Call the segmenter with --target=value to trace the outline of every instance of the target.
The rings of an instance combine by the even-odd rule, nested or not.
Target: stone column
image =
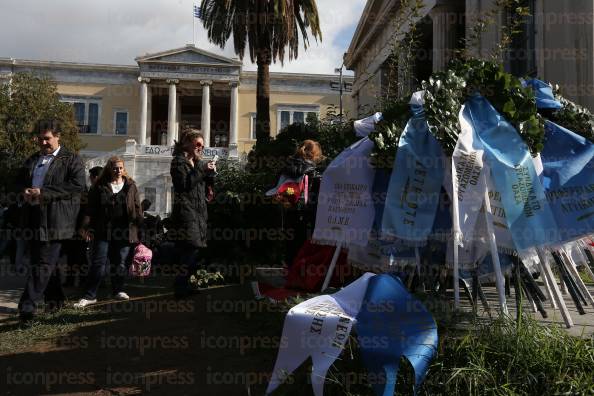
[[[173,146],[174,144],[176,124],[176,119],[177,113],[176,108],[177,100],[176,85],[180,81],[176,79],[169,79],[165,81],[169,84],[168,114],[167,135],[167,146]]]
[[[147,88],[148,99],[147,102],[148,107],[147,112],[147,144],[152,144],[152,90],[150,86],[151,85],[148,85]]]
[[[148,116],[148,84],[151,80],[147,78],[139,77],[138,80],[140,83],[140,104],[139,127],[139,145],[146,145],[147,128]]]
[[[182,131],[181,130],[182,125],[181,104],[181,96],[178,95],[176,103],[176,108],[177,114],[176,114],[175,135],[175,140],[179,140]]]
[[[212,85],[212,81],[208,80],[206,81],[201,81],[200,83],[202,86],[202,102],[201,125],[201,130],[204,137],[204,141],[205,147],[210,147],[210,124],[211,120],[210,93],[210,86]]]
[[[133,139],[127,139],[125,142],[125,151],[122,155],[122,158],[124,161],[127,172],[131,178],[136,179],[136,141]]]
[[[231,88],[230,111],[229,138],[229,156],[237,156],[238,136],[238,114],[239,110],[238,97],[238,90],[239,82],[232,82],[229,84]]]
[[[456,47],[456,33],[458,14],[455,7],[445,4],[439,4],[433,8],[429,14],[433,23],[433,72],[445,70],[448,62],[452,59],[454,51]]]

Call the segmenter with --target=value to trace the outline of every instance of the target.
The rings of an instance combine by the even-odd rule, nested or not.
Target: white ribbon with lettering
[[[452,175],[454,182],[454,194],[456,194],[458,206],[458,216],[461,247],[464,246],[464,241],[470,241],[479,236],[475,234],[477,228],[476,225],[483,205],[484,195],[486,187],[483,176],[481,177],[484,167],[483,159],[484,153],[484,149],[481,142],[475,135],[474,130],[464,116],[464,107],[461,108],[459,117],[461,129],[456,146],[452,155]],[[456,203],[455,198],[452,202]]]
[[[512,236],[508,226],[505,211],[502,202],[502,195],[496,188],[491,177],[490,176],[491,172],[487,165],[485,167],[485,173],[487,180],[487,188],[489,192],[489,200],[491,208],[491,213],[489,214],[496,239],[498,251],[501,253],[512,254],[516,249]],[[480,232],[484,235],[486,228],[482,228]]]
[[[284,322],[283,333],[276,362],[266,394],[271,393],[298,367],[310,356],[313,363],[311,379],[315,396],[322,396],[325,379],[328,370],[342,351],[347,341],[362,304],[370,278],[376,274],[366,273],[357,280],[333,295],[321,295],[301,303],[294,307],[288,312]]]
[[[459,111],[459,118],[461,130],[452,158],[452,175],[454,187],[453,206],[453,226],[454,242],[448,249],[452,249],[452,258],[448,252],[446,261],[453,261],[455,306],[459,307],[459,298],[458,277],[460,268],[469,269],[475,268],[490,249],[497,283],[497,288],[502,306],[506,312],[503,284],[503,278],[497,248],[502,245],[513,248],[513,244],[505,219],[505,213],[500,202],[502,197],[494,188],[489,167],[484,161],[485,149],[471,121],[465,105]],[[488,238],[489,244],[485,243],[484,235]],[[485,217],[485,212],[489,207],[490,211]]]
[[[458,205],[458,222],[461,246],[476,240],[479,244],[484,243],[484,238],[486,231],[486,225],[484,221],[484,202],[485,190],[489,191],[489,199],[492,212],[489,216],[493,225],[498,249],[510,254],[515,248],[511,235],[508,228],[500,192],[496,190],[492,180],[490,168],[484,160],[484,149],[469,121],[465,118],[462,107],[459,118],[461,126],[461,130],[456,147],[452,156],[452,173]],[[468,249],[477,251],[475,247],[469,246]]]
[[[319,196],[313,240],[318,243],[336,245],[340,244],[344,245],[353,244],[363,246],[367,245],[375,214],[375,210],[372,195],[373,182],[375,177],[375,170],[370,163],[370,154],[375,144],[367,137],[350,146],[337,156],[323,173]]]

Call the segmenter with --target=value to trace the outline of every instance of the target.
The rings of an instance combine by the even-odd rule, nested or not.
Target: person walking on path
[[[101,174],[89,191],[87,213],[85,220],[88,227],[87,239],[92,240],[92,259],[84,295],[74,307],[81,308],[97,302],[97,291],[106,273],[111,272],[111,284],[114,297],[119,300],[128,300],[129,296],[124,291],[124,282],[133,245],[139,242],[139,229],[142,224],[143,216],[136,184],[126,173],[123,160],[118,157],[111,157],[108,161]],[[108,270],[111,263],[112,271]]]
[[[40,150],[26,160],[17,177],[18,188],[22,202],[21,230],[24,238],[30,241],[31,268],[18,307],[21,320],[26,321],[33,319],[38,305],[45,299],[47,309],[58,309],[63,306],[65,298],[57,267],[62,241],[72,238],[75,233],[77,215],[79,210],[81,195],[85,188],[85,173],[82,161],[79,156],[60,145],[60,132],[55,122],[43,122],[38,125],[37,142]]]
[[[204,147],[204,139],[199,130],[191,129],[185,132],[180,141],[175,144],[170,172],[172,179],[174,191],[173,208],[170,220],[172,229],[167,231],[169,239],[174,241],[176,250],[179,254],[180,271],[175,279],[174,288],[174,294],[176,298],[182,298],[191,294],[190,277],[196,271],[198,263],[198,249],[207,246],[207,203],[208,199],[207,188],[212,185],[216,171],[216,164],[212,161],[202,161],[202,151]]]

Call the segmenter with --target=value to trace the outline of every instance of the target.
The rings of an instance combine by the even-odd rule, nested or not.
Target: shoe
[[[119,292],[113,297],[117,300],[119,300],[126,301],[130,299],[130,298],[127,293],[123,292]]]
[[[97,299],[85,299],[83,298],[79,300],[79,302],[74,304],[74,307],[77,308],[83,308],[89,305],[91,305],[97,303]]]

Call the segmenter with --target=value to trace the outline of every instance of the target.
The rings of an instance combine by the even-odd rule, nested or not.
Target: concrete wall
[[[425,0],[425,8],[420,10],[420,15],[409,19],[410,9],[400,10],[400,1],[388,0],[369,0],[361,20],[351,43],[345,63],[348,69],[355,71],[355,80],[353,86],[353,105],[358,116],[364,116],[376,111],[375,107],[381,91],[381,67],[392,52],[395,44],[409,29],[411,20],[416,22],[426,15],[436,2],[435,0]]]
[[[537,70],[538,77],[555,84],[559,84],[565,96],[594,111],[594,0],[536,0],[535,22],[536,32],[535,42]],[[359,110],[359,114],[368,113],[366,109],[377,101],[381,89],[378,68],[386,58],[397,31],[394,25],[394,15],[386,16],[378,16],[377,12],[385,12],[391,1],[368,0],[368,5],[350,45],[347,66],[355,72],[355,105]],[[489,58],[495,47],[500,41],[500,28],[506,19],[501,14],[495,17],[495,24],[490,26],[481,36],[478,48],[471,48],[471,54],[485,58]],[[461,0],[465,8],[467,38],[478,18],[493,8],[494,0]],[[440,0],[437,4],[460,4],[458,0]],[[426,5],[433,1],[427,0]]]
[[[553,1],[539,0],[538,3],[541,11],[538,15],[539,33],[536,38],[541,42],[541,51],[537,52],[539,71],[539,76],[550,82],[560,85],[565,96],[594,111],[594,68],[593,57],[594,49],[593,45],[594,29],[593,23],[594,15],[594,0],[557,0]]]

